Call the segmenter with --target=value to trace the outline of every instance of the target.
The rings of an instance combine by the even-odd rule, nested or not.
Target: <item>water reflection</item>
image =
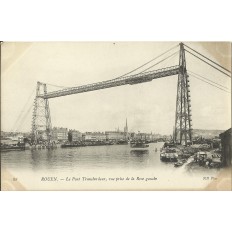
[[[2,164],[4,167],[29,169],[34,171],[39,170],[46,170],[53,169],[60,170],[75,170],[81,168],[93,169],[96,168],[104,169],[119,168],[140,168],[153,167],[162,165],[159,158],[159,152],[154,152],[162,146],[162,143],[156,143],[154,144],[150,144],[149,148],[145,150],[131,149],[129,145],[113,145],[109,146],[87,147],[83,147],[62,149],[60,148],[52,150],[30,150],[13,152],[2,153]]]
[[[132,156],[141,157],[142,156],[149,155],[149,150],[131,150],[130,153]]]
[[[143,168],[147,166],[148,166],[149,160],[150,159],[149,154],[149,150],[145,149],[147,150],[131,150],[130,153],[130,163],[135,167],[139,168]]]
[[[40,153],[36,150],[32,150],[31,153],[32,162],[31,163],[33,167],[35,167],[39,166],[40,160],[41,160],[40,155]]]

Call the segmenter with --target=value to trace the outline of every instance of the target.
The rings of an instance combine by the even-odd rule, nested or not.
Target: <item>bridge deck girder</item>
[[[70,95],[75,94],[92,91],[119,86],[126,85],[130,84],[131,85],[152,81],[154,79],[156,79],[168,76],[177,75],[179,72],[179,65],[175,66],[173,66],[148,72],[117,78],[110,80],[80,86],[76,87],[62,89],[57,91],[49,92],[46,94],[37,96],[46,99],[53,98]]]

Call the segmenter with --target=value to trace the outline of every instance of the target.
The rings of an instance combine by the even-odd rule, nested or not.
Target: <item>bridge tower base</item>
[[[192,127],[191,120],[192,122],[191,115],[191,107],[190,90],[189,77],[187,73],[186,66],[185,52],[183,43],[180,43],[179,64],[179,68],[180,70],[178,76],[177,92],[176,105],[175,125],[174,134],[174,142],[180,144],[187,145],[188,143],[192,143]]]
[[[49,104],[48,99],[46,99],[39,96],[41,96],[47,94],[47,88],[46,84],[39,82],[37,82],[36,95],[34,102],[33,116],[32,119],[32,143],[36,145],[37,144],[41,142],[45,142],[48,146],[51,142],[52,132],[52,127],[50,113]]]

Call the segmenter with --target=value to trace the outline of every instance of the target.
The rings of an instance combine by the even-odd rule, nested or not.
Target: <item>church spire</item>
[[[126,126],[124,128],[124,132],[128,133],[128,128],[127,121],[127,117],[126,119]]]

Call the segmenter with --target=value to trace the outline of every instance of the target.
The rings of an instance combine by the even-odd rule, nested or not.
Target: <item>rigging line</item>
[[[111,80],[116,80],[125,76],[134,72],[150,63],[155,60],[166,54],[172,50],[178,47],[179,45],[180,44],[176,45],[172,47],[163,53],[159,55],[151,60],[136,68],[129,72],[117,77]],[[72,87],[67,87],[55,85],[47,83],[46,84],[48,85],[61,88],[70,88]],[[150,66],[149,70],[151,68]],[[142,73],[141,71],[140,73]]]
[[[212,67],[217,70],[229,77],[231,78],[231,76],[219,69],[214,66],[206,61],[202,59],[196,55],[185,49],[185,51],[186,51],[190,54],[194,56],[204,62]]]
[[[69,88],[71,87],[60,86],[47,83],[44,83],[47,85],[60,88]]]
[[[165,67],[169,65],[167,64],[171,64],[168,62],[174,61],[172,60],[178,56],[176,55],[180,55],[177,53],[171,57],[169,57],[171,58],[166,60],[166,62],[165,60],[163,64]]]
[[[18,122],[22,119],[22,115],[26,108],[26,107],[31,99],[31,98],[33,95],[36,89],[35,87],[32,92],[28,98],[28,99],[20,113],[15,122],[11,130],[11,131],[15,131],[14,130],[16,127]]]
[[[230,93],[230,92],[225,90],[221,88],[206,81],[201,79],[196,76],[192,74],[189,75],[200,80],[213,86],[214,87],[218,88],[219,89],[228,93]]]
[[[170,62],[178,55],[179,51],[177,51],[176,53],[175,51],[175,55],[173,52],[173,55],[169,55],[171,56],[166,58],[168,59],[164,60],[165,61],[161,64],[165,67],[169,66],[167,65],[171,63],[168,62]],[[150,66],[149,69],[151,68]]]
[[[205,56],[195,50],[188,46],[184,44],[184,46],[185,46],[190,49],[196,53],[200,55],[206,59],[217,65],[226,71],[230,73],[232,72],[230,71],[219,64]]]
[[[114,80],[125,76],[132,73],[132,72],[136,71],[141,68],[148,64],[164,55],[169,52],[175,48],[179,46],[179,45],[180,44],[176,45],[169,49],[163,53],[159,55],[151,60],[140,66],[133,70],[118,77],[113,79]]]
[[[33,104],[31,104],[31,105],[28,109],[25,115],[22,119],[20,124],[17,128],[16,131],[17,131],[22,128],[25,122],[25,119],[27,119],[27,117],[29,114],[29,113],[31,110],[33,106]]]
[[[125,76],[134,72],[150,63],[155,60],[166,54],[172,50],[180,46],[178,45],[180,44],[176,45],[172,47],[163,53],[159,55],[151,60],[136,68],[129,72],[117,77],[111,80],[116,80]],[[53,85],[54,84],[45,83],[48,85],[61,88],[70,88],[72,87],[68,87]],[[163,60],[157,63],[158,64],[163,61],[167,59],[163,59]],[[147,69],[147,70],[156,65],[156,64],[154,65]],[[144,72],[145,70],[139,73],[139,74]],[[167,60],[169,58],[168,56]],[[179,52],[178,50],[177,52]]]
[[[157,65],[166,60],[172,57],[173,56],[174,56],[180,51],[178,51],[165,58],[151,66],[139,73],[138,74],[144,73],[146,71]]]
[[[193,72],[190,70],[187,71],[198,76],[211,82],[220,86],[229,90],[229,88],[215,82],[207,78],[203,77],[203,76]]]

